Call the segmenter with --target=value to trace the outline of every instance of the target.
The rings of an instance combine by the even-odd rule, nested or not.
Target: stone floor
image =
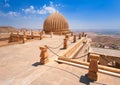
[[[49,60],[51,61],[45,65],[39,65],[39,57],[40,53],[39,46],[43,45],[47,45],[54,48],[60,45],[60,47],[55,49],[51,49],[56,53],[59,53],[65,50],[59,50],[64,46],[59,44],[63,43],[63,40],[64,36],[55,36],[52,38],[45,38],[42,40],[36,40],[23,44],[19,44],[1,47],[0,48],[0,85],[90,85],[119,85],[120,81],[120,78],[104,74],[100,73],[98,73],[99,79],[98,77],[98,81],[94,82],[91,82],[85,75],[88,71],[88,70],[81,68],[76,67],[69,65],[63,64],[59,64],[54,61],[55,57],[56,58],[58,57],[52,53],[48,50],[49,56]],[[72,43],[68,44],[71,45],[71,44]]]

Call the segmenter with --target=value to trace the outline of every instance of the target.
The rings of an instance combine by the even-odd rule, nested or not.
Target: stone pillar
[[[68,39],[66,37],[64,40],[64,47],[62,48],[67,49],[68,47]]]
[[[87,37],[87,34],[84,34],[84,37]]]
[[[40,40],[42,40],[43,36],[43,34],[44,33],[40,32]]]
[[[84,37],[84,32],[82,32],[82,37]]]
[[[65,38],[69,40],[69,35],[65,35]]]
[[[71,32],[71,36],[75,35],[73,34],[75,33]]]
[[[9,38],[9,42],[12,42],[12,37],[13,33],[12,31]]]
[[[19,38],[19,31],[17,31],[17,41],[21,40]]]
[[[76,41],[76,35],[74,35],[73,38],[73,43],[77,42]]]
[[[79,38],[80,40],[82,36],[80,32],[79,34]]]
[[[48,56],[47,47],[45,46],[40,46],[41,53],[40,56],[40,64],[46,64],[49,60],[48,61]]]
[[[23,43],[25,43],[27,39],[26,36],[26,32],[23,32]]]
[[[90,62],[90,53],[88,53],[87,60],[87,62]]]
[[[34,39],[34,33],[35,32],[31,31],[31,39]]]
[[[89,78],[92,80],[96,81],[98,78],[97,71],[98,73],[98,65],[99,55],[94,54],[90,54],[90,58],[89,71],[87,77],[88,75],[88,79]]]

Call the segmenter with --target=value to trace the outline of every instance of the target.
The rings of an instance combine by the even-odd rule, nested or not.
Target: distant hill
[[[9,26],[0,26],[0,33],[4,33],[13,32],[17,31],[17,29],[13,27]]]

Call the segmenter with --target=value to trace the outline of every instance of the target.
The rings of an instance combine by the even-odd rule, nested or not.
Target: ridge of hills
[[[6,33],[11,32],[19,30],[18,29],[11,26],[0,26],[0,33]]]

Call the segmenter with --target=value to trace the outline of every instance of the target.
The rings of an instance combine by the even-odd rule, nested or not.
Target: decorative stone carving
[[[40,40],[42,40],[43,36],[43,34],[44,33],[40,32]]]
[[[80,32],[79,34],[79,38],[80,40],[82,36]]]
[[[34,38],[34,34],[32,30],[31,35],[32,40]]]
[[[26,38],[26,32],[23,32],[23,43],[25,43],[27,39]]]
[[[47,17],[45,21],[44,22],[43,28],[45,28],[43,30],[47,33],[51,32],[51,31],[55,33],[59,32],[68,33],[69,31],[69,26],[67,21],[64,16],[63,17],[60,13],[56,12]]]
[[[65,35],[65,38],[69,40],[69,35]]]
[[[40,46],[41,53],[40,56],[40,64],[46,64],[49,60],[48,61],[48,56],[47,47],[45,46]]]
[[[71,36],[75,35],[73,34],[75,33],[71,32]]]
[[[68,45],[68,39],[66,37],[64,40],[64,47],[62,48],[67,49]]]
[[[95,82],[98,78],[97,71],[98,73],[98,65],[99,55],[94,54],[90,54],[90,62],[89,67],[88,78],[92,79],[90,80],[95,80]]]
[[[82,37],[84,37],[84,32],[82,32]]]
[[[76,41],[76,35],[74,35],[73,38],[73,43],[77,42]]]
[[[12,37],[13,33],[12,31],[9,38],[9,42],[12,42]]]

